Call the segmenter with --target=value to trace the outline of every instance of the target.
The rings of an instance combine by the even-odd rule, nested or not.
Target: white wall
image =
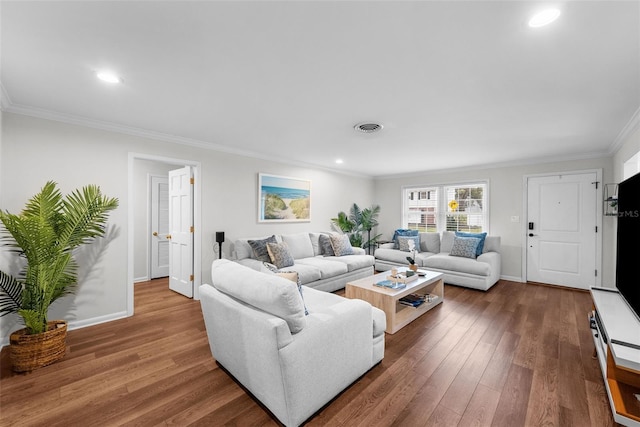
[[[485,180],[489,180],[489,230],[490,234],[501,236],[502,250],[502,277],[522,281],[522,239],[526,217],[523,208],[523,177],[527,175],[596,169],[603,169],[603,180],[610,183],[613,175],[611,157],[585,160],[483,169],[473,169],[439,172],[403,177],[380,178],[375,181],[375,190],[376,202],[381,205],[380,224],[379,231],[385,237],[390,238],[394,229],[402,226],[402,187]],[[609,254],[612,247],[610,236],[612,232],[612,222],[604,218],[603,223],[603,254]],[[610,256],[603,256],[603,283],[613,283],[613,269]],[[519,216],[519,223],[511,222],[511,216]]]
[[[37,192],[47,180],[57,180],[64,194],[89,183],[99,184],[105,194],[120,199],[120,207],[110,215],[110,223],[116,231],[97,264],[91,270],[91,275],[81,282],[77,293],[51,306],[50,318],[64,318],[70,321],[70,327],[86,325],[126,315],[127,301],[128,218],[128,153],[140,153],[200,162],[202,185],[202,281],[209,282],[211,262],[214,258],[213,244],[215,231],[226,231],[226,240],[223,250],[225,257],[229,255],[230,242],[239,237],[268,235],[274,233],[330,230],[330,218],[355,202],[364,207],[373,204],[373,180],[276,162],[250,158],[193,147],[163,142],[8,113],[2,113],[2,157],[0,161],[0,179],[3,183],[0,198],[0,208],[15,212],[20,211],[27,199]],[[311,221],[303,223],[262,224],[257,222],[257,174],[260,172],[310,179],[312,183]],[[0,338],[6,340],[10,331],[20,328],[16,318],[8,316],[0,319]],[[0,258],[0,268],[7,269],[10,261],[4,250]]]

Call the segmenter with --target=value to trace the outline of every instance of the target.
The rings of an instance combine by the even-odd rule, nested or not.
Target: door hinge
[[[194,233],[194,226],[190,226],[190,232],[193,233]]]
[[[194,280],[194,275],[190,275],[189,278],[189,279],[192,283]]]
[[[595,184],[595,188],[596,190],[598,189],[599,181],[594,181],[596,182],[592,182],[592,184]]]
[[[598,233],[598,226],[595,226],[595,232]]]
[[[190,184],[192,184],[193,186],[194,182],[194,177],[191,177],[190,180]]]
[[[595,273],[595,277],[599,276],[598,275],[598,271],[596,268]]]

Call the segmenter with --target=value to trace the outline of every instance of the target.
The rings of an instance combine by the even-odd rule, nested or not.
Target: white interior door
[[[169,241],[166,237],[170,234],[169,227],[169,209],[168,186],[168,176],[163,176],[151,175],[150,180],[151,195],[150,206],[151,219],[150,220],[151,228],[150,245],[151,279],[169,276]]]
[[[528,194],[527,281],[553,284],[585,289],[596,285],[597,266],[596,255],[597,236],[596,223],[597,206],[596,173],[585,173],[528,178],[527,182]]]
[[[193,188],[192,171],[190,165],[180,169],[169,171],[169,237],[169,288],[188,297],[193,297],[193,231]]]

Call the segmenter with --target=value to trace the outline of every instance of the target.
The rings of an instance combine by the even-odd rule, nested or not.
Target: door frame
[[[594,169],[578,170],[532,174],[523,175],[523,194],[522,198],[523,208],[523,220],[521,226],[521,246],[523,249],[521,252],[522,259],[521,264],[521,276],[524,283],[528,282],[527,271],[528,249],[527,240],[528,226],[528,182],[530,178],[536,178],[563,175],[574,175],[591,173],[595,173],[598,184],[596,191],[596,226],[599,230],[596,234],[596,252],[595,256],[596,260],[596,268],[598,271],[595,282],[596,287],[602,286],[602,279],[603,275],[602,266],[603,220],[603,170],[601,169]]]
[[[134,313],[134,261],[133,256],[134,236],[132,231],[135,223],[134,200],[134,172],[135,160],[147,160],[170,164],[178,166],[191,166],[193,169],[194,185],[193,193],[194,231],[194,246],[193,250],[194,262],[194,300],[199,300],[199,288],[202,278],[202,234],[201,211],[201,196],[202,192],[201,173],[201,162],[176,158],[160,156],[142,153],[128,152],[128,188],[127,253],[127,315],[131,317]]]

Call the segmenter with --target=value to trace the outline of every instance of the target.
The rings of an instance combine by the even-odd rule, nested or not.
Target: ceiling
[[[264,1],[260,2],[168,1],[1,1],[0,5],[2,106],[4,110],[252,156],[370,176],[386,176],[434,170],[581,158],[610,155],[640,116],[640,1],[575,1],[557,2],[497,1]],[[552,3],[562,11],[560,18],[549,26],[533,29],[526,24],[533,13]],[[95,78],[95,72],[107,68],[119,73],[123,83],[111,86]],[[354,131],[354,125],[363,122],[382,123],[383,130],[372,135]]]

